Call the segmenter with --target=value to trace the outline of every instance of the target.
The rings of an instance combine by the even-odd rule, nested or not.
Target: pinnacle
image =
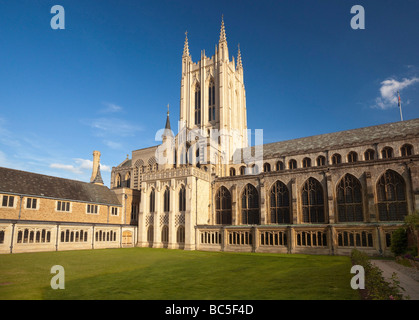
[[[183,54],[184,57],[187,56],[191,55],[189,53],[189,48],[187,34],[187,30],[185,33],[185,40]]]

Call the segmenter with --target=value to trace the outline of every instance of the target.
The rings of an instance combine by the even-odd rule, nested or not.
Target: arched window
[[[245,175],[246,168],[247,167],[244,166],[240,167],[240,175]]]
[[[319,181],[313,178],[309,178],[305,183],[302,190],[302,196],[303,222],[310,223],[321,223],[325,222],[324,209],[324,204],[323,189]]]
[[[179,226],[177,230],[177,243],[179,244],[183,244],[185,241],[185,228],[183,226]]]
[[[195,125],[200,125],[201,123],[201,92],[199,83],[197,83],[195,87],[195,100],[194,98],[195,106],[194,104],[195,110]]]
[[[121,177],[119,173],[116,175],[115,181],[116,179],[116,182],[115,183],[117,188],[120,188],[122,185],[121,181]]]
[[[377,194],[379,218],[380,221],[403,221],[407,213],[406,186],[403,177],[396,172],[392,170],[387,170],[380,178],[377,183]]]
[[[147,240],[151,245],[154,240],[154,226],[152,225],[150,225],[147,230]]]
[[[247,184],[244,189],[242,196],[242,224],[260,224],[259,203],[259,197],[257,189],[251,184]]]
[[[213,79],[212,78],[209,84],[208,90],[209,104],[208,102],[209,109],[209,113],[208,117],[209,121],[214,121],[215,119],[215,84]]]
[[[304,157],[302,164],[303,164],[303,168],[306,168],[311,167],[311,159],[306,157],[305,159]]]
[[[218,190],[216,194],[215,203],[216,201],[216,224],[223,224],[228,225],[232,224],[232,212],[231,195],[228,189],[223,186],[218,189]]]
[[[295,159],[291,159],[289,162],[289,169],[296,169],[297,167],[297,161]]]
[[[357,162],[358,158],[358,156],[356,152],[352,151],[348,153],[347,157],[348,163],[350,163]]]
[[[319,156],[318,158],[317,156],[316,164],[317,162],[317,166],[325,166],[326,164],[326,158],[323,156]]]
[[[401,156],[404,157],[410,156],[413,155],[413,146],[409,144],[406,144],[401,147]]]
[[[230,168],[230,176],[235,176],[236,174],[235,169],[234,168]]]
[[[252,174],[259,174],[259,166],[255,164],[254,164],[251,166]]]
[[[186,211],[186,190],[183,184],[179,191],[179,211],[182,212]]]
[[[276,170],[279,171],[284,170],[284,165],[282,161],[278,161],[276,164]]]
[[[270,172],[271,171],[271,167],[269,163],[265,163],[263,167],[264,168],[264,172]]]
[[[350,174],[346,174],[340,181],[337,187],[337,195],[338,217],[338,222],[360,222],[364,220],[363,216],[363,212],[362,189],[361,184],[357,178]]]
[[[150,198],[149,196],[150,202],[150,213],[154,213],[155,211],[155,191],[153,188],[150,193]]]
[[[164,226],[163,226],[161,234],[161,241],[164,243],[168,243],[169,239],[169,229],[167,225],[166,225]]]
[[[375,155],[375,151],[371,149],[369,149],[365,151],[364,155],[365,161],[369,161],[374,160]]]
[[[335,164],[340,164],[341,162],[341,155],[336,153],[336,155],[335,153],[332,157],[332,164],[337,165]]]
[[[382,158],[385,159],[393,158],[393,149],[390,147],[384,147],[382,150],[381,155],[382,153]]]
[[[170,210],[170,192],[169,188],[166,188],[164,192],[164,212],[169,212]]]
[[[125,177],[126,187],[129,188],[130,188],[130,184],[131,178],[130,172],[127,172],[126,176]]]
[[[290,223],[290,208],[289,193],[288,189],[285,184],[278,180],[272,187],[270,191],[270,222],[279,224],[282,223]]]

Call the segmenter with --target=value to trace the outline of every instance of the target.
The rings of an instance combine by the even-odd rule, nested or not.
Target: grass
[[[302,255],[242,253],[210,252],[141,248],[126,248],[120,249],[27,253],[0,256],[0,299],[77,299],[90,300],[116,299],[161,300],[203,300],[207,299],[220,300],[234,300],[329,299],[359,299],[359,293],[350,287],[351,273],[351,262],[349,257]],[[65,270],[65,290],[51,290],[50,281],[53,276],[50,272],[52,265],[62,265]]]

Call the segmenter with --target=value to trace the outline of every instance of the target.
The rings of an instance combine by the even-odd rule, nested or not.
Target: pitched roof
[[[263,157],[267,158],[322,151],[337,148],[343,148],[362,145],[363,144],[370,144],[407,138],[410,137],[419,137],[419,118],[416,119],[392,123],[361,128],[344,131],[313,136],[290,140],[266,144],[263,145]],[[235,152],[235,156],[239,156],[239,154],[250,149],[253,156],[254,153],[254,147],[239,149]]]
[[[80,181],[61,178],[12,169],[0,167],[0,193],[8,193],[28,195],[59,199],[87,202],[112,205],[121,205],[115,193],[105,186]]]

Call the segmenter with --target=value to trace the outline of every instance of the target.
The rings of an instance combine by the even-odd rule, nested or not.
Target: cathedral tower
[[[197,62],[193,62],[189,50],[188,36],[186,35],[182,59],[182,69],[180,103],[180,120],[188,130],[200,129],[202,135],[208,135],[211,130],[216,130],[220,137],[219,142],[222,146],[224,163],[232,160],[232,155],[237,148],[243,148],[248,146],[247,139],[246,98],[243,77],[243,69],[240,48],[238,51],[237,66],[233,57],[230,61],[224,20],[222,18],[219,41],[215,48],[215,54],[210,58],[205,55],[205,50],[201,50],[201,59]]]

